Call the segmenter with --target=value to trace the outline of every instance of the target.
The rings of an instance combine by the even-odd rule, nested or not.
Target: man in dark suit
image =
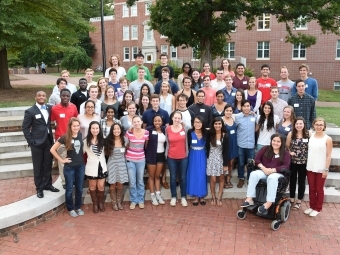
[[[49,190],[53,192],[59,192],[59,190],[52,186],[52,154],[50,153],[50,149],[53,143],[53,137],[50,119],[51,113],[51,107],[45,105],[46,97],[46,93],[42,91],[38,91],[35,96],[36,104],[26,110],[22,126],[22,130],[30,148],[31,147],[34,175],[34,180],[37,192],[37,198],[43,198],[44,196],[43,190]]]

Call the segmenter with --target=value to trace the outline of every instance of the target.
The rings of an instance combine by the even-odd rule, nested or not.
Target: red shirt
[[[78,113],[77,109],[75,105],[71,103],[69,103],[67,107],[63,107],[60,103],[52,107],[51,116],[51,121],[56,121],[55,138],[56,140],[63,135],[66,134],[69,120],[73,117],[77,117]]]
[[[209,106],[212,106],[216,101],[216,91],[213,89],[212,88],[208,89],[205,87],[204,87],[199,90],[203,90],[205,92],[205,96],[204,103],[205,104]]]
[[[258,90],[262,92],[262,96],[261,105],[262,105],[267,101],[271,99],[270,90],[271,87],[276,87],[277,85],[276,81],[274,79],[270,78],[264,79],[261,77],[256,80],[258,88]]]
[[[210,73],[209,76],[210,76],[210,80],[214,80],[216,77],[214,73]],[[203,71],[200,76],[201,76],[202,80],[205,75],[206,77],[206,75]]]
[[[187,157],[186,154],[186,136],[184,128],[181,129],[180,132],[174,132],[171,130],[171,126],[167,127],[166,131],[168,138],[169,144],[168,157],[174,159],[182,159]]]
[[[242,88],[240,89],[247,90],[248,88],[249,77],[246,76],[245,75],[241,81],[236,75],[235,77],[234,75],[233,80],[232,86],[237,89]]]

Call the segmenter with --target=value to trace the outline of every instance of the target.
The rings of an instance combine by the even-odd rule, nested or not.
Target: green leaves
[[[85,69],[91,66],[92,64],[92,58],[89,57],[84,49],[78,46],[70,48],[64,53],[64,57],[61,64],[64,67],[68,70],[75,70],[79,73],[79,70]]]

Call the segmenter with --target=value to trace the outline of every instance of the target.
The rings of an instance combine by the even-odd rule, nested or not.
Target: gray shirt
[[[287,81],[283,81],[281,80],[277,81],[277,83],[279,90],[279,98],[287,102],[291,97],[292,93],[292,89],[295,83],[292,81],[288,79]]]
[[[143,84],[147,84],[149,86],[151,94],[155,93],[154,92],[154,87],[152,83],[146,80],[142,81],[144,82],[138,82],[140,81],[136,80],[132,82],[131,82],[129,86],[129,90],[130,90],[134,92],[136,97],[136,98],[134,99],[139,98],[140,94],[140,91]]]

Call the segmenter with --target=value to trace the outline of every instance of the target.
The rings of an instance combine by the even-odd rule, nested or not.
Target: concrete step
[[[12,132],[0,133],[0,143],[11,142],[15,142],[26,141],[25,137],[24,136],[23,132],[19,131],[20,132]]]
[[[335,148],[333,147],[332,151],[331,164],[330,164],[333,168],[338,169],[340,169],[340,148]]]
[[[20,141],[18,142],[12,142],[0,143],[0,153],[18,152],[29,151],[30,151],[30,149],[26,141]]]
[[[22,152],[14,152],[4,153],[0,154],[0,166],[10,165],[17,164],[21,164],[32,163],[31,152],[32,151],[24,151]]]
[[[24,116],[22,115],[18,116],[8,116],[0,117],[0,128],[7,127],[14,127],[21,126],[23,121]]]
[[[23,106],[21,107],[12,107],[4,108],[0,108],[0,117],[7,116],[24,116],[24,114],[25,110],[29,108],[31,106]]]
[[[0,180],[7,179],[11,179],[25,177],[29,177],[33,176],[33,164],[31,163],[24,163],[26,164],[22,164],[4,165],[0,166]]]

